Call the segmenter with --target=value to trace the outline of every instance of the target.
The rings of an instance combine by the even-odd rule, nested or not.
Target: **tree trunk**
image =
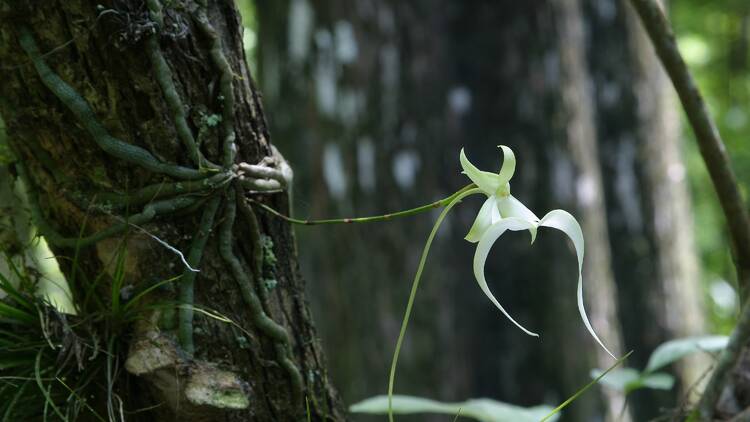
[[[92,278],[101,273],[114,278],[112,259],[122,250],[126,255],[124,296],[180,274],[181,280],[156,290],[150,302],[180,300],[178,326],[162,318],[157,327],[145,321],[159,321],[168,310],[163,306],[142,316],[120,351],[128,371],[138,376],[117,391],[128,410],[160,404],[149,411],[135,414],[130,420],[297,420],[305,417],[306,402],[314,420],[343,420],[343,411],[330,384],[303,292],[304,284],[298,272],[293,235],[287,224],[252,209],[245,196],[286,211],[286,195],[243,191],[253,180],[240,181],[235,162],[264,163],[273,171],[283,167],[283,159],[272,151],[260,101],[247,67],[242,46],[242,27],[232,0],[163,2],[163,10],[157,1],[84,0],[20,2],[0,0],[0,60],[3,64],[3,82],[0,88],[0,112],[7,123],[9,140],[19,159],[19,176],[27,172],[26,185],[38,200],[40,212],[61,236],[37,218],[37,223],[59,257],[73,257],[75,243],[63,238],[119,227],[126,229],[80,250],[77,267]],[[223,180],[221,184],[203,185],[200,195],[177,195],[209,176]],[[200,269],[196,276],[165,243],[183,252],[191,265]],[[80,276],[71,287],[78,306],[84,293]],[[64,271],[73,281],[71,259],[61,259]],[[193,166],[208,168],[207,160],[222,164],[204,173]],[[229,318],[233,324],[208,316],[208,312]],[[125,197],[130,206],[119,208],[113,204]],[[200,146],[198,155],[187,140],[193,138]],[[112,297],[105,287],[100,289],[101,299]],[[159,188],[144,192],[138,189],[153,185]],[[201,255],[201,240],[207,243]]]
[[[612,263],[618,290],[619,313],[627,349],[635,351],[626,365],[643,369],[650,355],[657,346],[673,338],[704,334],[705,326],[692,232],[693,226],[679,141],[679,120],[675,112],[674,95],[645,35],[627,3],[613,0],[589,3],[586,11],[591,26],[590,51],[608,51],[607,55],[591,53],[592,84],[597,96],[599,152],[606,196],[607,223],[611,241]],[[680,371],[680,385],[671,391],[639,390],[630,396],[634,420],[649,420],[679,407],[683,395],[709,367],[710,362],[692,361]]]

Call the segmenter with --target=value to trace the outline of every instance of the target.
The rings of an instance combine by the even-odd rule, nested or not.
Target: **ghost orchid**
[[[581,317],[589,333],[605,351],[614,357],[595,333],[586,314],[583,302],[582,279],[581,273],[584,253],[584,240],[580,226],[574,217],[564,210],[553,210],[540,219],[524,205],[510,194],[510,180],[514,174],[516,165],[515,156],[511,149],[500,145],[504,158],[500,171],[496,174],[479,170],[467,158],[462,148],[460,155],[460,161],[463,171],[482,193],[487,197],[465,239],[473,243],[478,243],[473,262],[474,275],[481,289],[494,305],[512,322],[525,333],[534,336],[539,335],[528,330],[514,320],[500,304],[488,287],[484,273],[484,267],[492,245],[508,230],[515,231],[529,230],[531,236],[531,243],[535,240],[538,227],[549,227],[562,231],[571,239],[578,258],[578,271],[577,302]]]
[[[481,289],[495,306],[520,329],[532,336],[539,335],[524,328],[507,313],[489,289],[484,274],[484,266],[492,246],[507,230],[516,231],[529,230],[533,244],[539,227],[555,228],[565,233],[572,240],[578,259],[578,279],[577,298],[580,315],[588,331],[601,347],[614,357],[594,332],[584,309],[581,274],[584,251],[584,240],[580,226],[572,215],[562,210],[553,210],[540,219],[522,203],[510,194],[510,181],[515,171],[516,162],[512,149],[500,145],[504,158],[503,165],[497,174],[478,170],[468,159],[462,149],[460,153],[460,162],[464,172],[473,183],[438,201],[415,208],[387,214],[367,217],[317,220],[300,220],[282,214],[268,206],[250,199],[257,206],[291,223],[305,225],[363,223],[388,220],[399,217],[404,217],[443,208],[435,222],[424,246],[412,284],[390,367],[388,389],[388,419],[393,422],[393,396],[396,369],[416,295],[432,242],[449,211],[463,199],[474,194],[483,194],[487,197],[466,237],[469,242],[477,243],[473,264],[474,275]],[[268,170],[255,166],[246,165],[239,170],[271,179],[275,178]]]

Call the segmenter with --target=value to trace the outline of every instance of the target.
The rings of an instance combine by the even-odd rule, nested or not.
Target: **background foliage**
[[[750,3],[742,0],[729,0],[718,2],[698,0],[680,0],[672,3],[672,20],[681,50],[696,78],[711,111],[715,116],[745,196],[750,185],[750,145],[747,141],[750,136],[750,110],[747,103],[750,98],[750,74],[748,70],[750,55]],[[696,241],[701,258],[702,276],[706,290],[709,315],[715,332],[729,333],[737,309],[737,299],[733,287],[737,281],[728,248],[729,240],[723,226],[723,217],[704,164],[701,159],[691,131],[685,121],[683,129],[685,139],[687,171],[694,203]]]

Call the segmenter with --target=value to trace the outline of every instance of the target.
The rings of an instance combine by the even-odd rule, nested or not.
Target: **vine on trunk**
[[[99,121],[88,102],[48,66],[40,52],[31,30],[27,27],[20,27],[19,41],[43,83],[75,116],[95,142],[106,154],[153,172],[171,177],[176,181],[150,185],[125,195],[109,193],[98,195],[103,201],[95,202],[92,194],[83,201],[91,208],[109,212],[135,206],[143,206],[141,211],[128,217],[116,217],[123,221],[86,237],[70,238],[62,236],[45,220],[29,175],[23,163],[17,162],[16,169],[31,193],[32,216],[40,231],[50,243],[62,247],[85,247],[124,232],[132,226],[148,223],[157,218],[202,211],[199,228],[191,243],[187,256],[187,266],[180,281],[178,335],[181,347],[190,357],[194,352],[193,332],[194,284],[207,241],[211,234],[219,207],[224,207],[224,217],[218,233],[219,251],[239,286],[242,297],[258,330],[273,341],[278,364],[288,373],[293,389],[293,399],[296,405],[301,405],[304,389],[303,378],[293,359],[290,337],[285,327],[268,317],[257,292],[262,290],[262,255],[260,227],[250,206],[245,201],[244,186],[260,193],[278,192],[288,185],[290,174],[280,155],[272,160],[265,159],[259,164],[235,163],[237,151],[234,117],[233,71],[223,51],[220,38],[208,19],[205,2],[201,1],[192,18],[203,35],[211,41],[210,52],[211,62],[220,75],[221,126],[222,136],[221,167],[203,156],[187,122],[186,109],[176,89],[172,73],[159,45],[159,30],[164,27],[163,9],[159,0],[148,0],[149,15],[158,30],[146,38],[146,50],[178,135],[196,169],[162,161],[145,149],[113,137]],[[250,236],[254,254],[251,265],[256,277],[249,277],[234,249],[232,230],[235,223],[238,205],[251,231]]]

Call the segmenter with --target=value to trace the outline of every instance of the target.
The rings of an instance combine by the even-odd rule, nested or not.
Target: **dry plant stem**
[[[675,87],[696,137],[699,148],[708,170],[728,224],[729,233],[732,243],[741,295],[743,298],[750,285],[750,221],[725,147],[721,139],[715,123],[709,114],[701,95],[678,49],[675,38],[665,14],[656,0],[630,0],[650,37],[657,53]],[[721,393],[727,376],[736,363],[745,342],[750,335],[750,307],[745,306],[730,339],[728,346],[722,353],[698,406],[701,420],[712,420],[715,405]]]

